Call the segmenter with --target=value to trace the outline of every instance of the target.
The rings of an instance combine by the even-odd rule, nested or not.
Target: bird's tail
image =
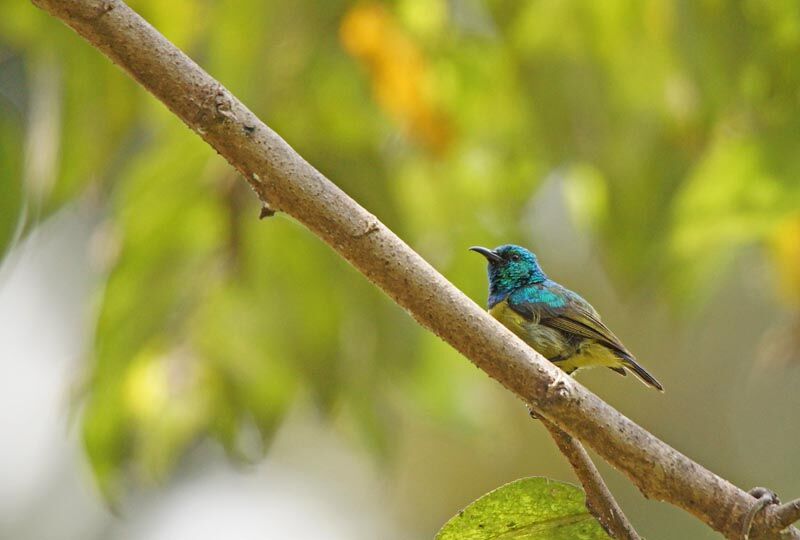
[[[629,370],[633,373],[644,383],[649,386],[651,386],[663,392],[664,389],[661,383],[652,375],[640,365],[635,360],[633,357],[626,356],[621,359],[625,368]]]

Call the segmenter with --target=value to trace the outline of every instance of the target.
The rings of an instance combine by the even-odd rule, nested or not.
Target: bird
[[[634,356],[602,321],[597,311],[581,296],[549,278],[542,269],[534,253],[519,245],[507,244],[493,249],[477,246],[468,248],[485,257],[488,262],[489,293],[488,310],[490,314],[543,356],[570,375],[580,368],[599,366],[607,367],[622,375],[629,371],[636,375],[642,382],[663,392],[663,385],[636,361]]]

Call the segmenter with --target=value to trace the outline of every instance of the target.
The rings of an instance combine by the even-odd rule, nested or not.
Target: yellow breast
[[[565,348],[567,345],[562,334],[556,330],[539,324],[535,321],[530,321],[509,307],[506,301],[502,301],[489,310],[490,314],[517,335],[538,352],[547,358],[551,359],[562,355],[567,352]]]
[[[527,336],[527,332],[525,326],[528,322],[524,317],[510,308],[505,300],[488,309],[490,314],[513,332],[525,340]]]

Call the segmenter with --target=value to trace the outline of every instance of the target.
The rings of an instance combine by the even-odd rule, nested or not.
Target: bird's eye
[[[516,254],[512,254],[510,258],[511,258],[512,261],[518,261],[520,260],[520,256],[519,255],[515,253]]]

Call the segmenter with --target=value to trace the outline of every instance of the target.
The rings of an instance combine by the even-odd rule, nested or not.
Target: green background
[[[653,433],[742,488],[765,484],[788,498],[800,494],[800,482],[792,465],[800,443],[797,409],[800,277],[800,5],[790,0],[607,1],[401,0],[394,2],[215,0],[130,1],[130,5],[250,107],[311,163],[377,216],[470,297],[485,302],[485,263],[466,247],[514,242],[533,248],[549,275],[583,294],[667,390],[663,395],[602,369],[579,374],[580,381]],[[108,500],[119,502],[132,490],[162,489],[199,439],[217,440],[235,462],[259,460],[288,410],[301,402],[359,448],[385,478],[393,516],[421,538],[429,538],[457,509],[506,481],[535,474],[571,480],[569,468],[520,403],[413,321],[315,237],[284,215],[260,221],[257,199],[226,163],[159,103],[67,28],[26,2],[4,2],[0,19],[0,251],[6,251],[65,205],[103,216],[94,227],[92,260],[104,281],[96,294],[96,323],[72,405],[95,481]],[[647,538],[714,538],[698,521],[667,505],[645,500],[622,476],[603,468],[624,509]],[[241,435],[254,427],[261,438],[243,445]]]

